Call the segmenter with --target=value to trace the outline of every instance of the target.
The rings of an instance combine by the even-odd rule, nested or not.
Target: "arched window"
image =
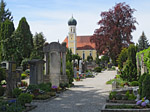
[[[92,52],[91,50],[89,55],[92,56]]]
[[[84,61],[85,57],[85,54],[83,50],[83,57],[82,57]]]

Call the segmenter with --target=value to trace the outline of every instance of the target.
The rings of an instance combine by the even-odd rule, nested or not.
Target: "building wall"
[[[85,59],[87,59],[87,58],[90,54],[90,52],[93,58],[93,60],[95,60],[97,55],[96,54],[96,50],[76,50],[76,52],[83,60],[83,52],[85,55]]]

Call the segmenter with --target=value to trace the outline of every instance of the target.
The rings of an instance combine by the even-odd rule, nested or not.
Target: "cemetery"
[[[107,11],[101,12],[100,19],[97,23],[99,25],[98,29],[95,29],[92,35],[77,35],[77,25],[77,21],[73,16],[69,19],[67,24],[69,29],[67,36],[63,37],[65,27],[61,27],[61,21],[66,19],[67,14],[72,10],[67,9],[67,13],[62,14],[63,10],[58,11],[62,17],[57,18],[50,14],[53,11],[47,11],[46,14],[40,14],[41,12],[37,10],[38,14],[36,15],[34,11],[27,15],[30,22],[33,26],[30,28],[40,28],[49,32],[45,34],[53,33],[54,25],[58,27],[56,33],[45,38],[43,32],[32,34],[28,23],[26,17],[22,17],[19,22],[17,27],[11,12],[6,7],[6,1],[2,0],[0,2],[0,50],[0,112],[150,112],[150,45],[143,31],[137,43],[133,42],[133,38],[132,34],[138,23],[133,15],[136,10],[131,8],[129,5],[124,2],[115,4],[115,6]],[[96,18],[94,16],[88,20],[91,15],[87,16],[83,14],[76,14],[85,18],[83,24],[85,29],[87,24],[91,23]],[[23,4],[15,5],[11,8],[20,7],[19,11],[21,11],[32,6],[34,10],[38,8],[31,3],[30,5]],[[42,4],[42,10],[47,6],[41,3],[48,4],[49,9],[51,3],[48,1],[37,1],[39,6]],[[72,1],[68,3],[63,3],[63,1],[58,5],[65,5],[65,7],[70,8],[71,3],[75,3],[75,7],[80,5]],[[95,7],[91,8],[92,1],[85,8],[90,10],[94,15],[92,11]],[[54,37],[59,36],[65,39],[61,42]],[[78,16],[80,25],[82,23],[82,19]],[[52,24],[53,28],[49,26],[47,20]],[[23,14],[17,13],[19,16],[26,13],[20,12]],[[33,15],[39,17],[32,18]],[[12,4],[17,1],[11,1]],[[19,3],[23,3],[26,1],[22,2],[16,2]],[[44,20],[44,22],[40,21],[38,20]]]

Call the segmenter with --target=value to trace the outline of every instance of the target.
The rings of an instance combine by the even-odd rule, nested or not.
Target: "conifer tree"
[[[147,39],[143,31],[142,34],[139,39],[138,42],[138,51],[140,51],[148,48],[149,46],[148,40]]]
[[[21,45],[20,48],[21,46],[21,51],[20,51],[22,55],[23,60],[25,58],[29,58],[31,53],[33,49],[33,41],[32,34],[31,33],[29,24],[27,22],[25,17],[22,17],[20,21],[19,22],[18,28],[17,28],[16,32],[20,35],[19,40],[19,41]]]
[[[14,26],[13,22],[7,19],[7,20],[4,21],[1,25],[0,38],[1,36],[1,46],[2,60],[8,60],[8,61],[12,60],[12,56],[13,52],[12,53],[13,49],[13,44],[14,44],[11,38],[11,36],[15,29]]]
[[[10,9],[5,9],[6,7],[6,3],[3,1],[5,0],[1,0],[0,5],[0,32],[2,33],[4,32],[1,32],[1,25],[4,21],[8,19],[8,20],[13,21],[13,16],[12,16],[10,11],[8,10]],[[2,59],[2,43],[1,42],[2,38],[0,35],[0,62]]]

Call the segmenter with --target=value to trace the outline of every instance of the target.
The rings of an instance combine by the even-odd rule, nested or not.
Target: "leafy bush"
[[[130,93],[128,90],[125,95],[127,98],[129,97]]]
[[[132,93],[133,94],[129,94],[128,100],[135,100],[136,98],[136,96]]]
[[[116,67],[114,66],[112,66],[111,70],[116,70]]]
[[[87,61],[93,61],[93,57],[91,56],[87,56]]]
[[[97,67],[93,69],[95,70],[93,71],[97,72],[101,72],[102,68],[101,67]]]
[[[122,95],[121,94],[117,94],[116,96],[116,100],[122,100]]]
[[[132,86],[139,86],[139,82],[137,81],[133,81],[129,84]]]
[[[18,98],[19,103],[24,106],[26,102],[27,103],[31,103],[32,99],[32,96],[30,94],[26,93],[21,93]]]
[[[12,93],[13,97],[17,98],[22,92],[22,90],[18,88],[15,88]]]
[[[0,84],[0,96],[3,96],[5,90]]]
[[[51,89],[52,84],[50,83],[45,83],[47,84],[42,83],[38,85],[38,87],[41,91],[42,90],[46,92],[49,92]]]
[[[73,67],[73,66],[72,62],[67,61],[66,66],[66,74],[68,78],[69,82],[69,84],[72,84],[74,76]]]
[[[143,85],[142,90],[142,97],[146,97],[146,98],[150,99],[150,75],[148,75],[150,74],[146,75],[143,81],[143,84],[142,87]]]
[[[16,103],[14,103],[7,105],[7,107],[5,108],[7,108],[6,112],[22,112],[23,111],[25,107],[20,104],[15,102]]]
[[[43,94],[36,96],[35,99],[42,100],[44,100],[50,98],[50,95],[46,94]]]
[[[117,92],[113,91],[115,92],[110,92],[109,97],[110,100],[115,99],[116,99]]]

